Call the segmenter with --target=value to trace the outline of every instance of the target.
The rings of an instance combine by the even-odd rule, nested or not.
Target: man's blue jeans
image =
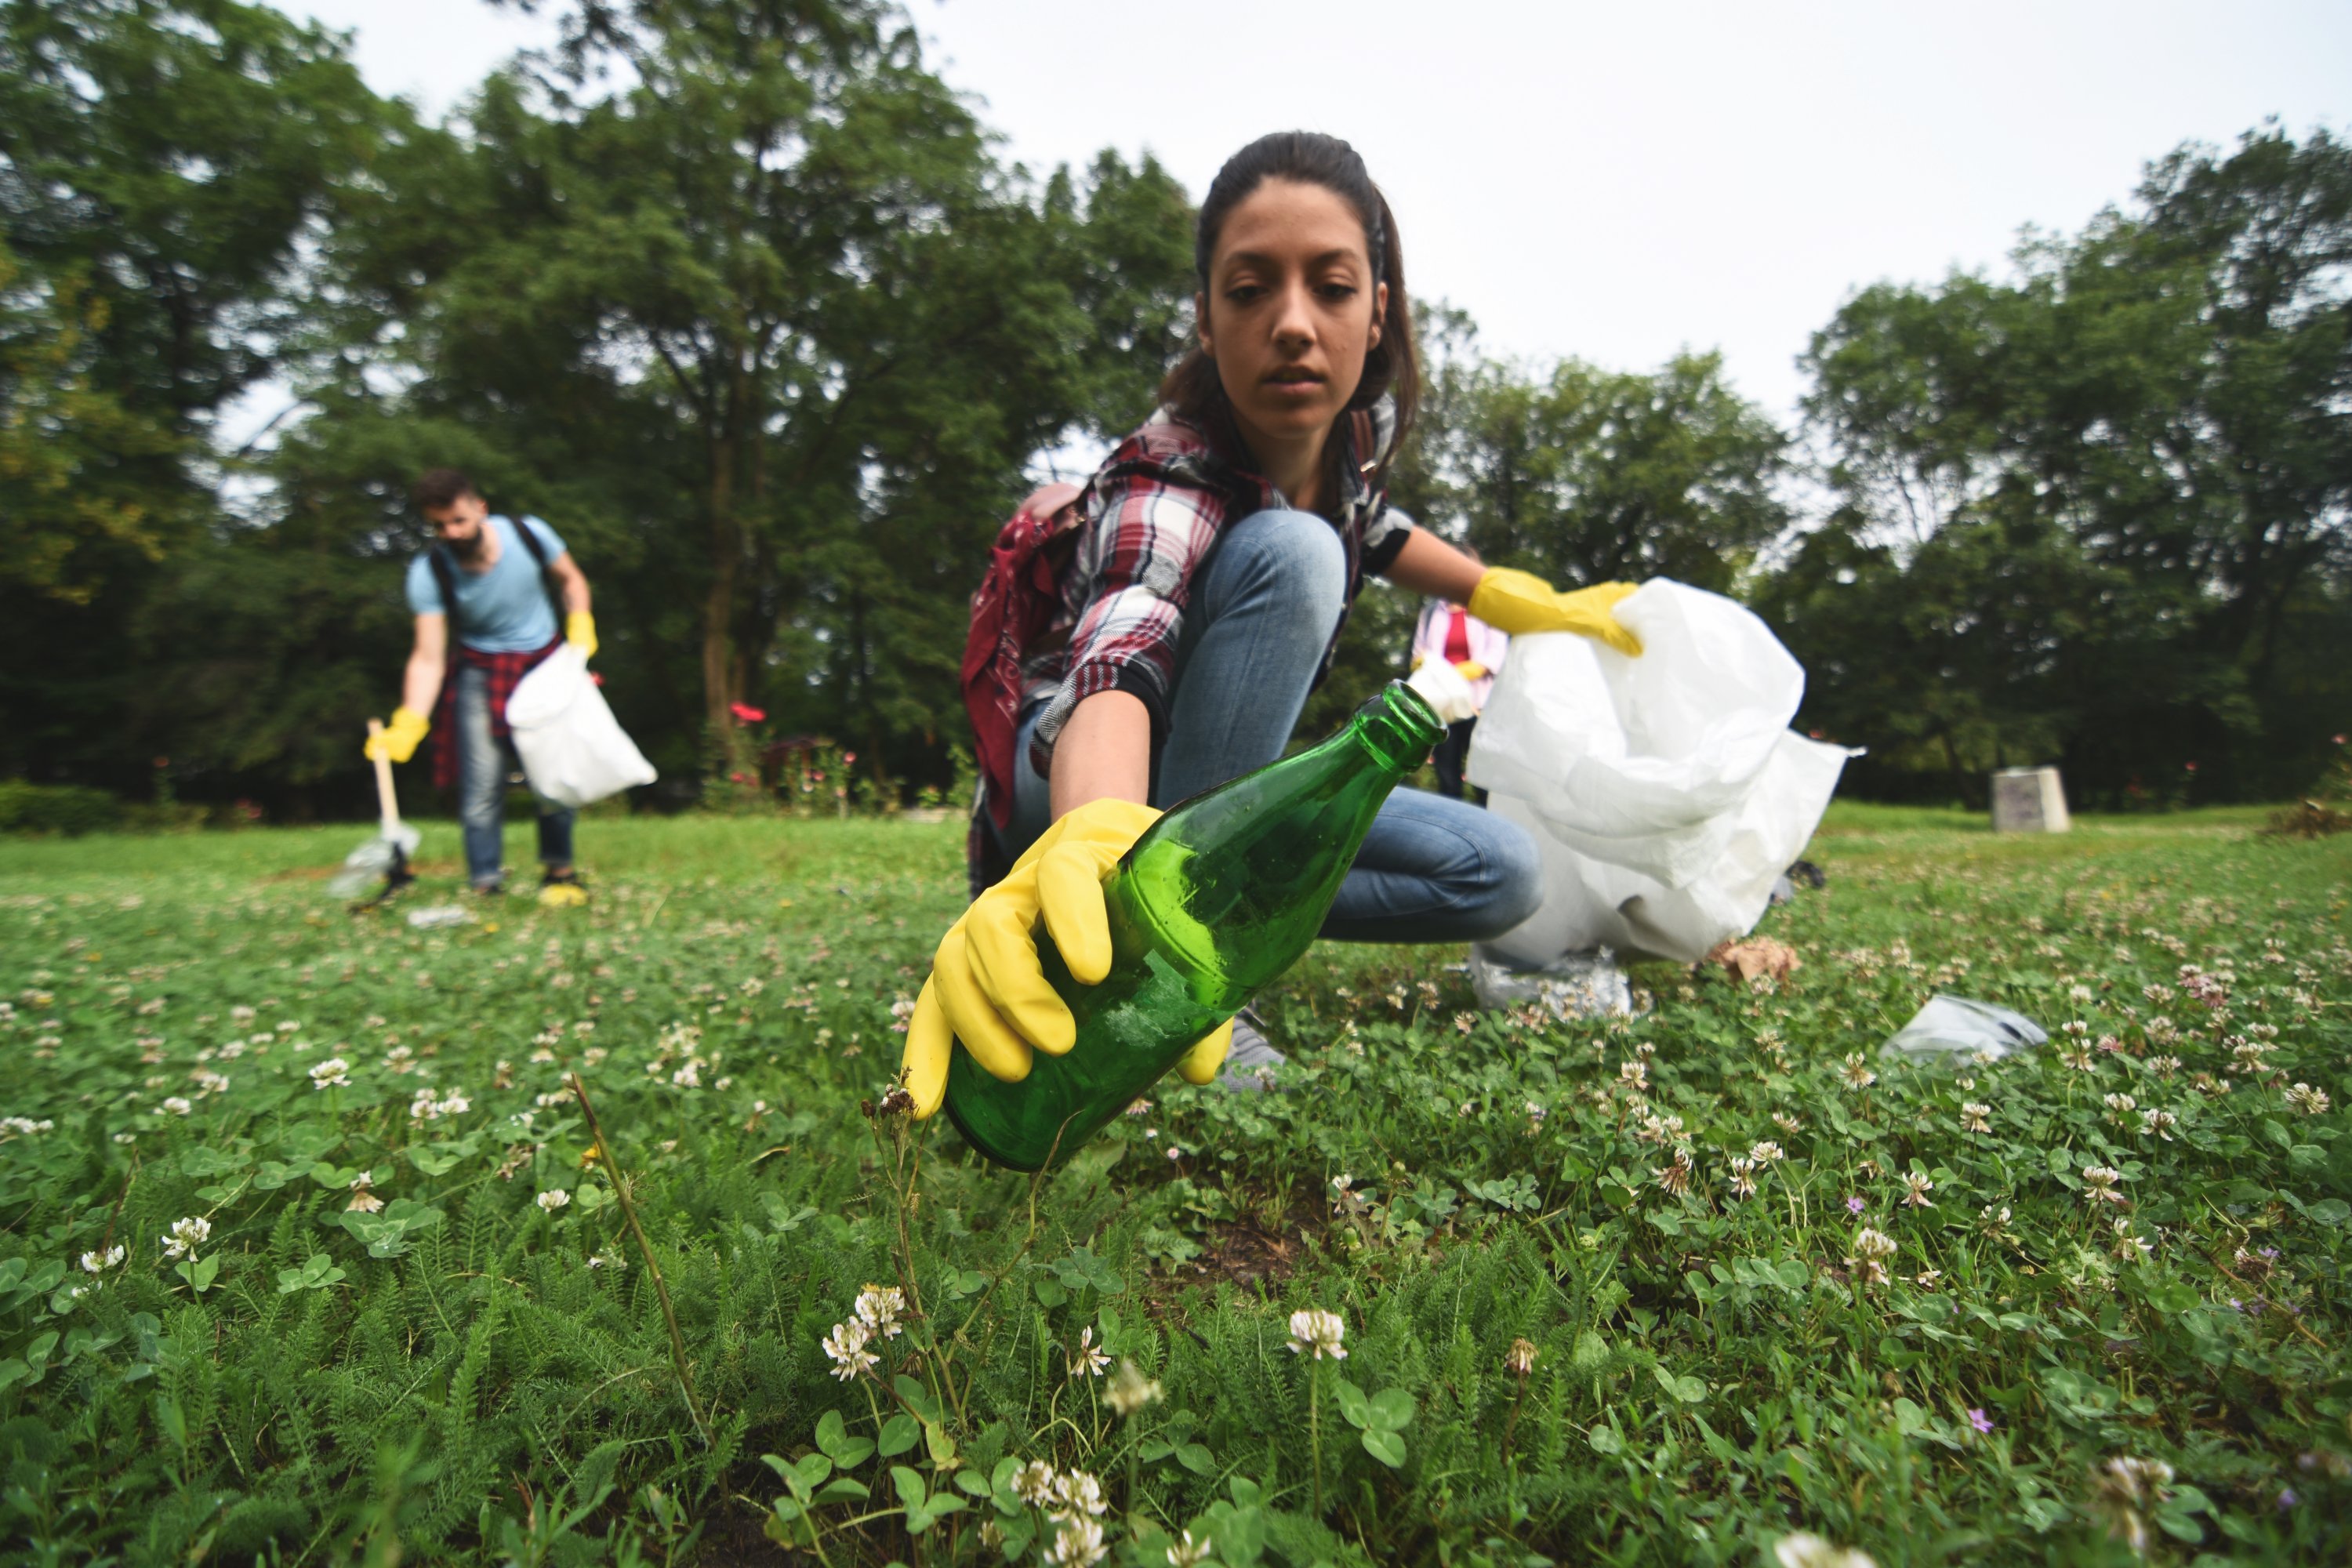
[[[460,819],[470,882],[478,889],[496,886],[502,879],[503,842],[503,807],[511,760],[511,744],[494,736],[489,708],[487,670],[460,662],[456,673],[455,719]],[[572,861],[573,809],[541,799],[539,803],[538,829],[539,858],[549,867],[568,867]]]
[[[1227,526],[1196,577],[1180,642],[1167,737],[1153,760],[1152,805],[1166,807],[1282,756],[1344,604],[1344,545],[1328,521],[1308,513],[1267,510]],[[1399,789],[1387,800],[1360,851],[1321,931],[1329,940],[1393,942],[1451,942],[1489,939],[1522,922],[1541,901],[1537,847],[1518,826],[1473,805],[1417,790]],[[1014,813],[1006,847],[1016,856],[1050,824],[1048,784],[1029,763],[1034,711],[1022,724],[1016,740]]]

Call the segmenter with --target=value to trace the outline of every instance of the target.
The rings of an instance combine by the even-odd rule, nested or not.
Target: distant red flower
[[[854,764],[856,760],[856,753],[853,752],[845,752],[843,758],[845,764]]]
[[[2347,741],[2347,735],[2344,733],[2337,733],[2332,737],[2332,742],[2338,746],[2344,746]]]
[[[2193,773],[2197,771],[2199,765],[2195,761],[2191,761],[2185,763],[2186,772]]]
[[[731,714],[740,723],[757,723],[764,721],[766,714],[763,710],[737,700],[730,705]]]
[[[731,782],[742,784],[747,782],[747,775],[741,772],[733,772],[729,775]]]

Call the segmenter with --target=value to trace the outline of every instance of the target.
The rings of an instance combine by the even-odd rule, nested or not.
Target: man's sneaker
[[[574,870],[559,873],[547,873],[542,878],[538,897],[539,905],[548,908],[567,908],[583,906],[588,902],[588,892]]]
[[[1244,1008],[1234,1018],[1231,1047],[1216,1081],[1219,1086],[1233,1092],[1260,1092],[1273,1087],[1274,1070],[1286,1061],[1286,1056],[1271,1046],[1261,1032],[1263,1021],[1252,1008]]]
[[[507,890],[504,880],[495,882],[474,884],[469,890],[473,895],[485,899],[494,899],[502,898]]]

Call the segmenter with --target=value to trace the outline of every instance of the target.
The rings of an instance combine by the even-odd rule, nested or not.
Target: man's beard
[[[487,530],[485,526],[478,528],[470,539],[460,541],[448,541],[448,547],[456,557],[462,562],[469,563],[479,559],[485,550]]]

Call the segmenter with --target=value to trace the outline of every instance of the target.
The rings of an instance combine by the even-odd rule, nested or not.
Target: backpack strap
[[[454,636],[458,616],[458,602],[454,564],[445,546],[436,545],[427,552],[427,561],[442,597],[445,614]]]
[[[561,590],[551,574],[546,549],[527,520],[520,516],[509,519],[540,570],[543,586],[560,634],[565,622],[565,611]]]

